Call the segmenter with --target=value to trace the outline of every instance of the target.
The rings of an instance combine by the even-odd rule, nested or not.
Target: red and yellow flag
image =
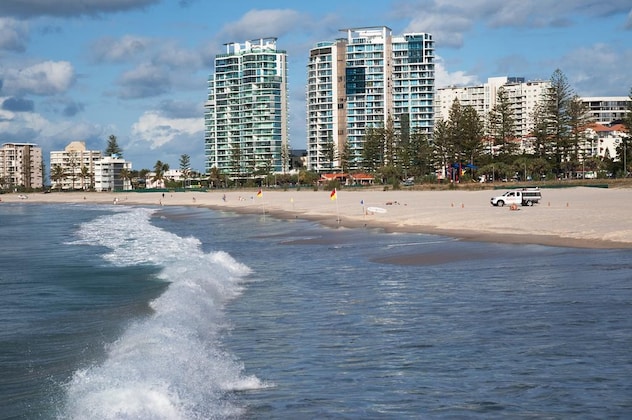
[[[330,199],[332,200],[336,200],[337,196],[337,192],[335,188],[334,188],[330,194]]]
[[[261,198],[262,196],[262,191],[260,188],[257,193],[257,197]]]

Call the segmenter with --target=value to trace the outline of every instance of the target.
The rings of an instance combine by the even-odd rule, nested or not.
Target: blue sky
[[[225,52],[224,44],[263,37],[278,37],[277,47],[288,51],[290,102],[290,141],[293,148],[305,148],[305,71],[309,49],[319,42],[341,37],[340,29],[367,26],[389,26],[396,36],[408,31],[433,33],[437,58],[436,87],[481,83],[491,76],[522,76],[532,80],[547,80],[558,67],[564,72],[576,94],[583,96],[628,96],[632,87],[632,6],[629,0],[576,0],[569,2],[557,0],[405,0],[284,1],[128,0],[0,0],[0,142],[33,142],[43,148],[47,167],[50,150],[62,150],[70,141],[84,140],[90,150],[105,150],[108,135],[116,134],[125,158],[132,161],[134,169],[152,168],[158,159],[178,169],[181,154],[190,154],[193,169],[204,171],[203,108],[214,55]]]

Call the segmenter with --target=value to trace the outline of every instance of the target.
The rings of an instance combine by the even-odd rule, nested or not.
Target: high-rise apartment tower
[[[345,29],[346,37],[333,41],[320,43],[310,50],[307,72],[307,139],[308,169],[319,171],[341,170],[341,154],[347,150],[349,169],[361,169],[366,129],[386,127],[390,117],[396,130],[431,134],[433,126],[434,75],[434,43],[429,33],[409,33],[394,37],[389,27],[368,27]]]
[[[208,96],[205,106],[205,140],[206,170],[208,174],[215,167],[222,173],[237,179],[251,178],[259,174],[286,171],[289,162],[287,66],[287,52],[277,49],[276,38],[264,38],[243,43],[226,43],[226,53],[216,55],[214,62],[214,73],[208,80]]]

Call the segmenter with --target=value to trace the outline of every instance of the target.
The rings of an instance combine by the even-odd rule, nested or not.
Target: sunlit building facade
[[[251,178],[258,174],[282,172],[288,169],[289,159],[287,64],[287,55],[285,51],[277,49],[276,38],[264,38],[243,43],[226,43],[226,53],[217,55],[214,60],[214,72],[208,80],[208,96],[205,105],[205,169],[208,174],[215,168],[222,173],[234,178]]]
[[[497,103],[499,89],[502,87],[505,91],[513,112],[514,126],[514,134],[518,137],[524,137],[529,135],[533,128],[533,113],[538,102],[542,100],[550,86],[550,82],[541,80],[527,81],[522,77],[494,77],[488,79],[485,84],[461,87],[445,87],[437,89],[435,109],[435,120],[448,120],[451,107],[456,98],[461,106],[472,106],[484,121]]]
[[[73,190],[77,189],[86,190],[90,189],[94,186],[95,163],[102,158],[102,152],[97,150],[88,150],[84,141],[73,141],[66,146],[63,151],[50,151],[50,162],[51,172],[56,171],[55,167],[60,167],[64,177],[54,182],[60,184],[53,187],[65,190]]]
[[[580,99],[587,108],[591,121],[601,124],[611,124],[619,122],[623,120],[630,107],[631,98],[626,96],[616,96],[612,97],[581,97]]]
[[[128,176],[125,176],[125,173],[129,174],[132,169],[132,163],[123,159],[115,155],[107,156],[95,162],[95,175],[94,180],[95,190],[100,192],[109,191],[126,191],[132,189],[131,181]]]
[[[308,170],[327,171],[341,168],[341,155],[345,149],[348,153],[349,170],[362,168],[362,157],[367,129],[387,127],[388,119],[392,120],[394,129],[431,134],[433,128],[434,80],[434,43],[431,35],[426,33],[409,33],[394,37],[389,27],[344,28],[346,36],[335,41],[320,43],[310,50],[307,72],[307,134]]]
[[[8,190],[25,189],[35,189],[43,187],[42,151],[37,145],[28,143],[4,143],[0,149],[0,189]]]

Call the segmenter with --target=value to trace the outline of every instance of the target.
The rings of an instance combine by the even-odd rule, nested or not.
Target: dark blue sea
[[[632,252],[628,250],[600,250],[469,242],[433,235],[384,233],[377,230],[328,228],[303,220],[278,220],[266,215],[239,215],[192,207],[139,208],[120,206],[19,204],[0,204],[0,419],[423,419],[632,418]]]

